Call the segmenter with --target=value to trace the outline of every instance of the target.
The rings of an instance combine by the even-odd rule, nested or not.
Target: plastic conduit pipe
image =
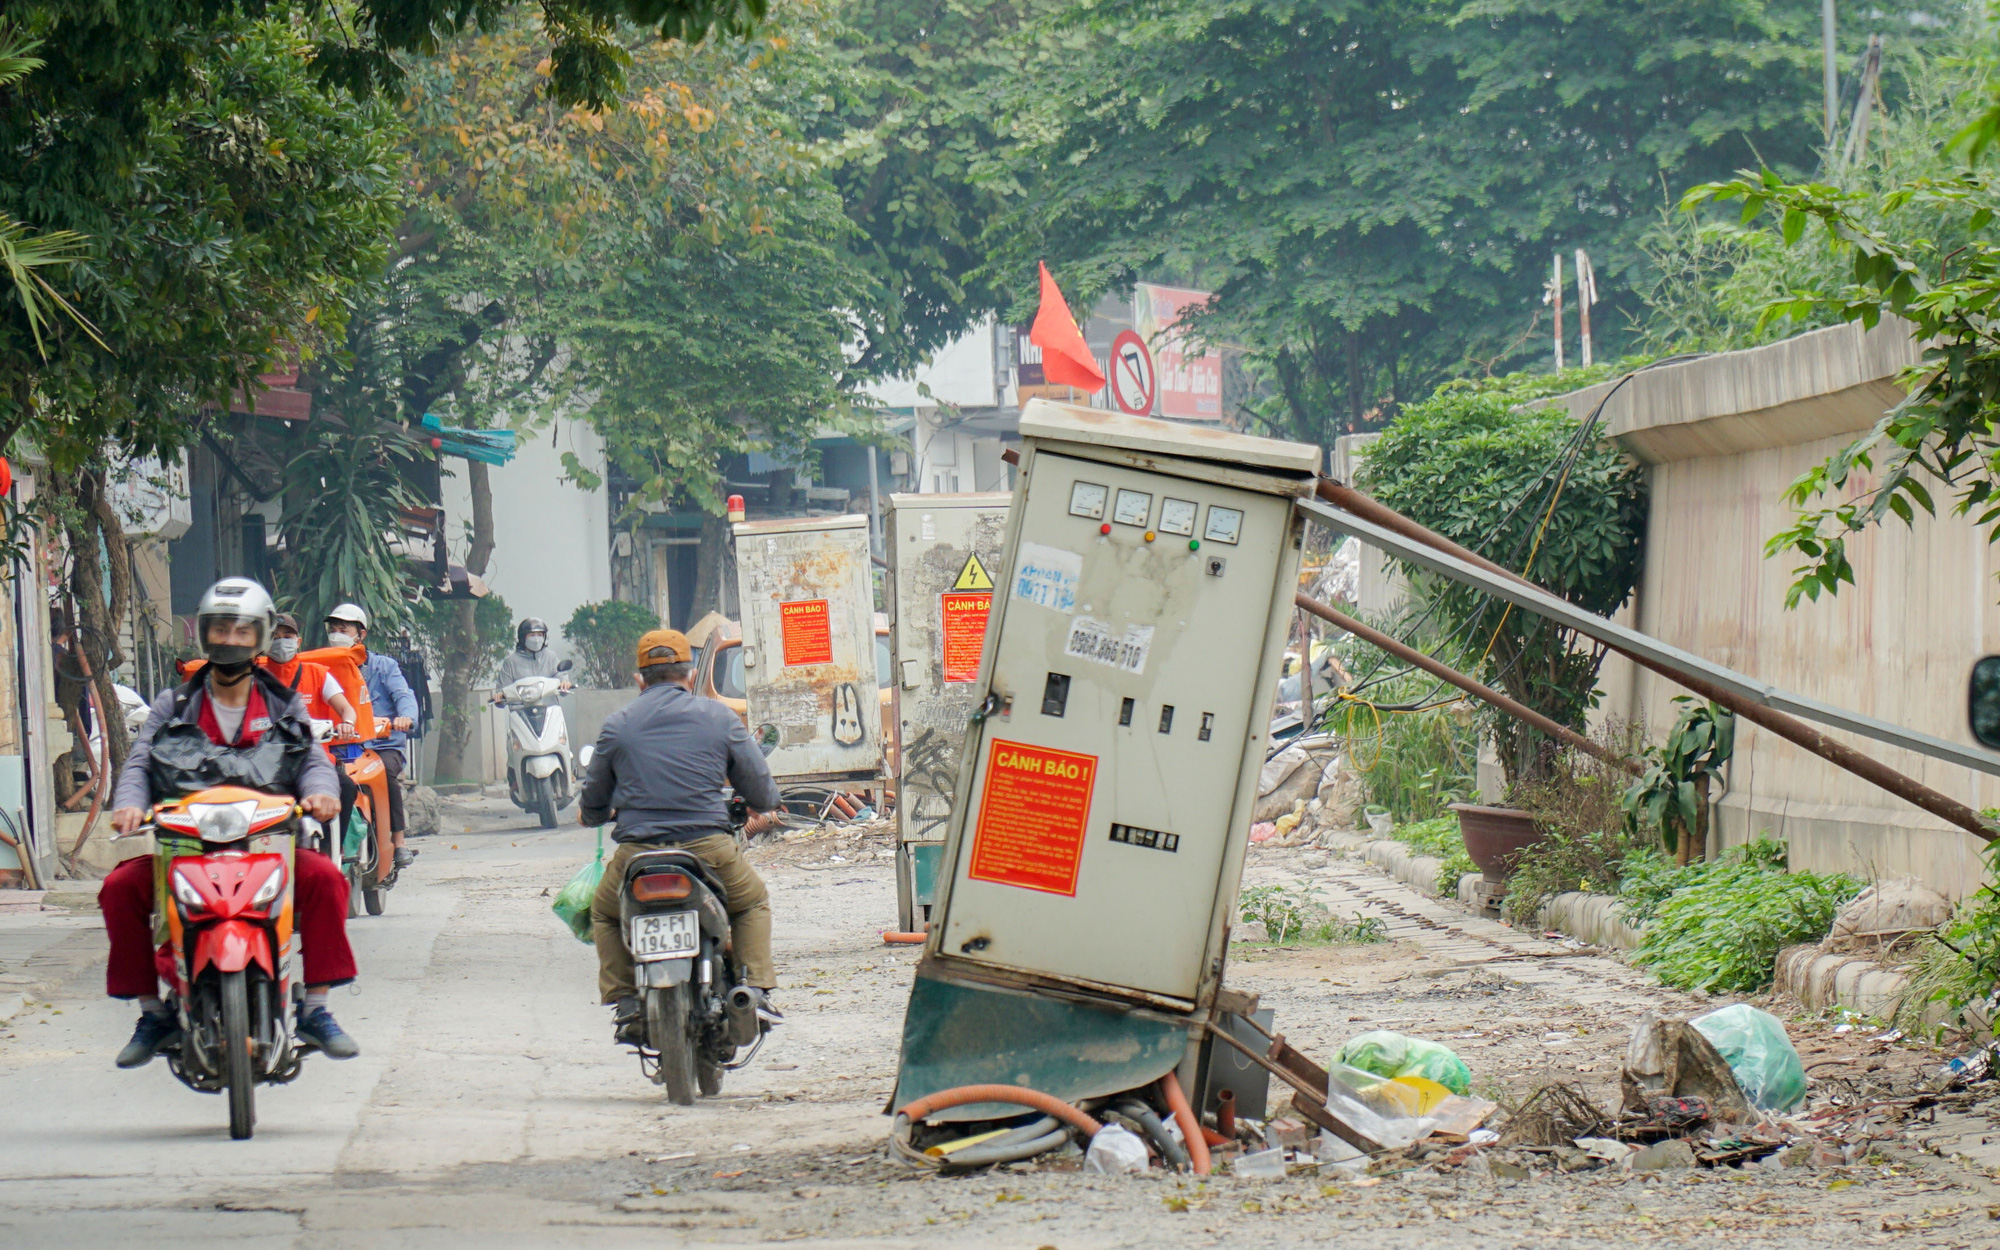
[[[1115,1109],[1139,1124],[1170,1167],[1177,1171],[1190,1167],[1190,1159],[1184,1147],[1172,1137],[1156,1112],[1141,1102],[1132,1100],[1119,1103]]]
[[[1034,1157],[1060,1147],[1069,1140],[1072,1128],[1052,1116],[1042,1116],[1033,1122],[989,1141],[962,1149],[940,1159],[940,1165],[956,1168],[966,1168],[1019,1161]]]
[[[1208,1175],[1211,1170],[1211,1159],[1201,1126],[1188,1101],[1174,1072],[1170,1071],[1160,1079],[1160,1087],[1166,1101],[1182,1131],[1194,1173],[1198,1175]]]
[[[923,931],[908,932],[906,931],[882,931],[881,937],[885,945],[922,945],[927,939],[927,933]]]
[[[915,1100],[898,1110],[896,1116],[914,1123],[932,1112],[975,1103],[997,1102],[1026,1107],[1054,1116],[1078,1129],[1087,1136],[1094,1136],[1102,1126],[1099,1122],[1073,1105],[1036,1090],[1009,1084],[974,1084],[940,1091]]]

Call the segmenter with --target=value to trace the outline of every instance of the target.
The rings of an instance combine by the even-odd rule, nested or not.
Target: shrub
[[[1987,882],[1961,901],[1951,920],[1936,937],[1925,936],[1918,947],[1896,1022],[1907,1031],[1935,1032],[1925,1019],[1940,1004],[1945,1025],[1957,1021],[1966,1008],[1983,1004],[2000,980],[2000,893],[1992,884],[2000,868],[2000,842],[1987,849]],[[1975,1012],[1975,1024],[1986,1024],[1983,1012]],[[1991,819],[2000,814],[1990,809],[1982,813]]]
[[[1400,822],[1422,821],[1445,814],[1451,803],[1462,801],[1476,792],[1477,731],[1474,717],[1456,694],[1428,677],[1409,673],[1391,676],[1402,663],[1349,635],[1335,648],[1339,662],[1354,679],[1351,697],[1336,699],[1325,715],[1325,727],[1345,739],[1349,757],[1368,802],[1385,808]],[[1441,649],[1445,640],[1427,636],[1420,622],[1409,618],[1407,612],[1390,619],[1370,622],[1427,649]],[[1443,691],[1446,703],[1418,711],[1383,710],[1432,702]]]
[[[1575,890],[1619,893],[1628,855],[1651,844],[1650,832],[1634,828],[1621,802],[1630,775],[1621,767],[1569,748],[1556,757],[1549,778],[1517,786],[1508,794],[1510,802],[1528,812],[1547,833],[1544,840],[1521,853],[1509,883],[1504,909],[1509,920],[1518,925],[1533,924],[1543,904],[1559,893]],[[1614,721],[1593,736],[1598,743],[1621,756],[1633,754],[1638,741],[1638,726]]]
[[[1238,897],[1238,919],[1262,924],[1272,944],[1282,944],[1288,941],[1326,945],[1376,944],[1387,940],[1386,924],[1378,918],[1357,916],[1350,920],[1335,915],[1321,902],[1299,887],[1260,886],[1244,889]]]
[[[1439,894],[1448,897],[1456,896],[1458,880],[1463,874],[1478,870],[1465,849],[1457,817],[1454,813],[1400,826],[1392,831],[1391,838],[1411,847],[1416,854],[1434,857],[1442,861],[1433,887]]]
[[[1845,875],[1784,871],[1782,844],[1761,839],[1716,861],[1690,865],[1674,870],[1681,883],[1653,905],[1643,939],[1633,958],[1636,964],[1650,968],[1662,983],[1681,989],[1723,993],[1748,993],[1766,989],[1772,980],[1776,955],[1782,947],[1825,938],[1840,907],[1860,892],[1862,884]],[[1650,870],[1655,886],[1667,874]]]
[[[475,654],[471,657],[467,687],[476,687],[489,678],[500,661],[514,645],[516,623],[505,600],[495,592],[474,601]],[[413,606],[413,630],[416,640],[441,670],[449,653],[449,638],[459,601],[426,596]]]
[[[635,654],[639,639],[647,632],[661,627],[657,617],[648,609],[626,601],[612,600],[579,605],[563,628],[564,638],[577,646],[584,685],[603,689],[617,689],[635,684]]]

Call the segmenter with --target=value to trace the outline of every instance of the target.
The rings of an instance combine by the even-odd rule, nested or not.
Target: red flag
[[[1029,337],[1030,343],[1043,349],[1043,376],[1048,383],[1072,386],[1093,393],[1101,389],[1106,380],[1077,326],[1060,291],[1044,263],[1038,263],[1040,276],[1040,303]]]

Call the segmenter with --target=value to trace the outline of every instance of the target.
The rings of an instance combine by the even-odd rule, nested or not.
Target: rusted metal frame
[[[1374,1153],[1384,1149],[1383,1145],[1343,1121],[1325,1106],[1327,1088],[1325,1072],[1320,1070],[1320,1085],[1316,1091],[1306,1078],[1268,1056],[1260,1053],[1211,1021],[1207,1026],[1211,1035],[1226,1042],[1254,1062],[1293,1087],[1296,1095],[1292,1104],[1294,1110],[1323,1129],[1365,1153]],[[1282,1038],[1274,1040],[1274,1049],[1280,1047],[1313,1068],[1310,1062],[1282,1042]]]
[[[1490,591],[1526,609],[1570,625],[1627,658],[1918,807],[1991,843],[2000,833],[1973,809],[1828,736],[1786,713],[1623,644],[1624,636],[1635,633],[1567,604],[1514,573],[1446,539],[1350,487],[1322,478],[1315,489],[1319,499],[1340,509],[1333,516],[1311,503],[1301,505],[1311,515],[1386,551],[1380,531],[1430,549],[1431,557],[1408,551],[1391,552],[1416,560],[1444,576]],[[1850,713],[1841,713],[1838,725],[1914,751],[2000,775],[2000,757],[1986,756],[1956,744]],[[1520,589],[1511,593],[1452,565],[1472,566]],[[1689,655],[1690,666],[1724,672],[1751,687],[1762,685]],[[1794,703],[1810,702],[1786,695]],[[1661,650],[1679,652],[1656,643]]]
[[[1295,597],[1298,607],[1415,666],[1584,753],[1637,775],[1645,770],[1637,761],[1622,757],[1587,738],[1396,639],[1301,593]]]

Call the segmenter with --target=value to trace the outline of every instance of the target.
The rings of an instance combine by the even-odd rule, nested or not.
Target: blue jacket
[[[386,722],[392,718],[407,717],[414,721],[418,714],[418,703],[398,663],[389,656],[370,651],[359,668],[367,683],[375,715],[378,720]],[[367,742],[369,748],[405,751],[407,747],[407,734],[399,729]]]

